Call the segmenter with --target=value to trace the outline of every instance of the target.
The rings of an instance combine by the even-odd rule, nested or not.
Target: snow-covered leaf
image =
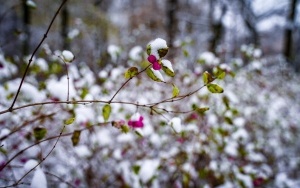
[[[175,73],[172,67],[172,65],[170,61],[168,60],[163,60],[161,61],[162,65],[162,68],[165,73],[169,76],[174,77],[175,75]]]
[[[153,68],[148,68],[146,72],[149,77],[153,80],[159,82],[164,82],[164,80],[161,74],[158,70],[154,70]]]
[[[75,58],[75,57],[71,51],[66,50],[65,49],[62,53],[63,60],[66,62],[70,62],[68,63],[72,62]]]

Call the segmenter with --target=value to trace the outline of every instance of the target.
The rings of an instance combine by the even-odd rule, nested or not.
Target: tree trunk
[[[23,31],[24,35],[23,44],[22,43],[23,47],[22,53],[23,51],[23,56],[25,56],[29,54],[30,50],[30,41],[31,35],[30,30],[31,18],[31,14],[30,7],[26,5],[27,0],[22,0],[23,18]]]
[[[288,62],[292,62],[294,61],[293,44],[293,27],[295,23],[296,15],[296,8],[297,0],[291,0],[290,4],[290,8],[289,13],[287,19],[287,25],[285,29],[284,41],[283,52],[285,57]]]
[[[168,37],[167,42],[169,46],[169,47],[173,47],[173,43],[175,39],[177,31],[177,26],[176,11],[178,7],[178,0],[168,0],[167,3],[166,8],[167,6],[167,19],[166,28]]]
[[[69,49],[70,45],[70,42],[68,38],[69,24],[69,13],[68,9],[67,4],[63,7],[61,14],[61,35],[63,40],[63,44],[62,45],[63,49]]]

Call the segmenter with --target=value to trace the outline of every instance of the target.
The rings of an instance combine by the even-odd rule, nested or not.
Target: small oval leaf
[[[70,125],[71,124],[75,121],[75,117],[71,117],[73,118],[70,118],[64,121],[65,126],[66,125]]]
[[[124,75],[126,79],[128,79],[132,78],[138,74],[138,68],[136,67],[130,67],[125,73],[125,75]]]
[[[36,140],[40,140],[44,138],[45,137],[47,133],[47,129],[43,127],[39,126],[39,127],[34,128],[34,131],[33,129],[34,136]]]
[[[178,96],[180,92],[179,88],[174,84],[173,85],[172,92],[172,96],[173,98]]]
[[[75,146],[79,143],[80,139],[80,137],[81,131],[79,130],[75,130],[73,133],[71,138],[73,146]]]
[[[111,111],[111,106],[108,104],[107,104],[103,107],[102,112],[102,114],[105,121],[107,121],[109,118]]]
[[[208,90],[212,93],[223,93],[224,92],[223,88],[216,84],[211,84],[211,83],[207,85]]]
[[[214,80],[210,73],[209,74],[206,70],[203,74],[203,80],[204,84],[207,84],[213,81]]]

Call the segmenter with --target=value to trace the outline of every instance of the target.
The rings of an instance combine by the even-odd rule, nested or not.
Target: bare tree
[[[297,0],[291,0],[290,3],[289,11],[287,19],[287,24],[285,28],[284,40],[283,53],[287,61],[292,62],[294,61],[293,44],[293,34],[296,17],[296,10]]]

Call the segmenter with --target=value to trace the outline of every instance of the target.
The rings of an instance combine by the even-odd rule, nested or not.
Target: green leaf
[[[75,130],[73,133],[71,138],[73,146],[75,146],[79,143],[80,139],[80,137],[81,131],[79,130]]]
[[[33,133],[36,140],[40,140],[44,138],[47,133],[47,129],[43,127],[39,126],[39,127],[34,128]]]
[[[209,74],[206,70],[203,74],[203,80],[204,84],[207,84],[213,81],[214,80],[210,73]]]
[[[136,67],[130,67],[125,73],[125,75],[124,75],[126,79],[128,79],[132,78],[138,74],[138,68]]]
[[[215,77],[219,79],[224,79],[226,75],[226,71],[218,67],[216,69],[215,68],[213,72]]]
[[[148,55],[150,55],[151,51],[151,46],[152,45],[148,44],[146,50]]]
[[[205,112],[209,110],[211,108],[207,107],[199,107],[195,104],[193,104],[192,107],[192,109],[198,113],[199,115],[203,115],[204,113]]]
[[[226,109],[230,109],[229,101],[228,97],[224,96],[222,99],[223,102],[226,107]]]
[[[161,58],[165,56],[168,52],[168,48],[162,48],[158,50],[159,57]]]
[[[136,130],[134,131],[136,135],[137,135],[141,138],[143,138],[143,135],[138,131]]]
[[[135,174],[138,175],[139,172],[141,167],[138,165],[134,165],[133,167],[132,165],[132,169]]]
[[[179,88],[174,84],[172,84],[172,97],[174,98],[178,96],[180,92]]]
[[[146,71],[146,72],[148,76],[149,77],[153,80],[157,82],[163,82],[163,80],[157,77],[151,68],[148,68]]]
[[[183,50],[183,54],[186,58],[187,57],[189,56],[189,52],[185,49]]]
[[[128,133],[130,129],[129,128],[127,125],[122,125],[121,127],[121,131],[124,133]]]
[[[163,60],[161,61],[162,67],[162,69],[168,76],[173,77],[175,76],[174,70],[173,70],[171,62],[168,60]]]
[[[216,84],[215,84],[209,83],[211,84],[207,84],[207,86],[208,90],[212,93],[223,93],[224,92],[223,88]]]
[[[71,124],[75,121],[75,117],[71,117],[73,118],[70,118],[64,121],[65,126],[66,125],[70,125]]]
[[[111,106],[108,104],[107,104],[103,107],[102,111],[103,117],[106,122],[109,118],[111,111]]]

